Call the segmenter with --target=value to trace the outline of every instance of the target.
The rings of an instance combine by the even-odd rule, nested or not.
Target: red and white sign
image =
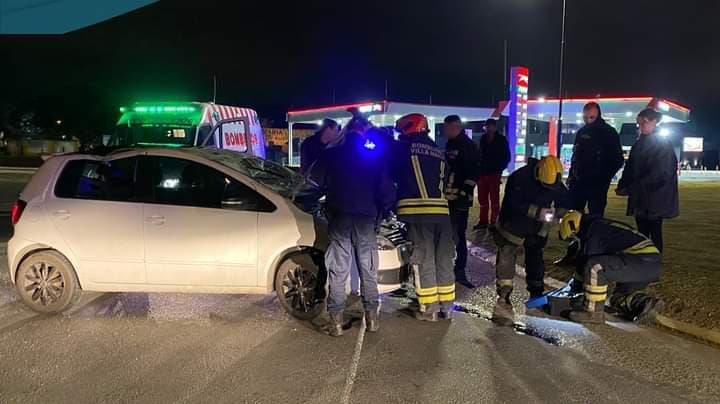
[[[236,122],[230,122],[222,125],[223,148],[243,152],[247,151],[248,148],[247,143],[247,135],[248,135],[244,121],[238,121]]]

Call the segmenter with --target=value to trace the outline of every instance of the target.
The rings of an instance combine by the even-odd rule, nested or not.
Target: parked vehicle
[[[264,134],[256,111],[248,108],[197,102],[162,102],[160,103],[137,103],[128,108],[124,107],[120,109],[122,114],[116,126],[116,131],[107,146],[116,147],[161,146],[165,147],[204,146],[234,151],[253,155],[260,158],[266,158]]]
[[[21,193],[11,212],[14,234],[7,246],[10,276],[21,299],[33,310],[46,313],[62,312],[74,304],[82,291],[119,292],[165,292],[277,294],[280,304],[293,316],[307,319],[319,314],[324,296],[323,254],[327,246],[327,227],[317,193],[307,186],[303,177],[280,165],[251,156],[213,148],[139,148],[112,153],[106,156],[79,154],[60,155],[47,160]],[[387,222],[378,234],[380,253],[379,283],[383,292],[399,288],[405,267],[406,245],[399,222]]]

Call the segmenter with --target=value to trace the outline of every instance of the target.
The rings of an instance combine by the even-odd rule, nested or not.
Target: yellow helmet
[[[555,156],[545,156],[536,164],[535,178],[543,184],[543,185],[550,186],[556,185],[561,182],[563,170],[563,167],[560,159]]]
[[[559,222],[559,227],[560,239],[566,240],[573,236],[577,234],[580,229],[580,225],[582,217],[582,212],[571,210],[561,218]]]

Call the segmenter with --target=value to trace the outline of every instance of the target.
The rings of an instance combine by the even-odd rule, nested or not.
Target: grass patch
[[[720,246],[720,183],[680,183],[680,214],[678,218],[666,221],[664,229],[665,248],[663,270],[660,281],[652,285],[651,289],[666,302],[665,314],[679,320],[686,321],[701,327],[720,329],[720,263],[717,256]],[[555,231],[552,231],[545,253],[547,276],[562,280],[568,279],[571,275],[571,270],[553,266],[552,261],[564,255],[566,244],[558,239]],[[611,186],[606,214],[610,218],[622,221],[635,226],[634,218],[625,215],[627,199],[615,196]],[[471,211],[471,226],[477,221],[478,211],[477,206]]]

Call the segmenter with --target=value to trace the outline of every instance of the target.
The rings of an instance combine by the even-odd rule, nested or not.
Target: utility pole
[[[389,90],[388,85],[388,81],[386,78],[385,83],[384,100],[388,100],[388,94]]]
[[[216,103],[217,83],[216,75],[213,75],[213,103]]]
[[[557,152],[557,156],[560,157],[562,148],[563,140],[563,86],[564,64],[565,40],[566,9],[566,0],[563,0],[562,7],[562,22],[561,35],[559,81],[559,93],[558,102],[559,106],[558,113],[558,131]]]

